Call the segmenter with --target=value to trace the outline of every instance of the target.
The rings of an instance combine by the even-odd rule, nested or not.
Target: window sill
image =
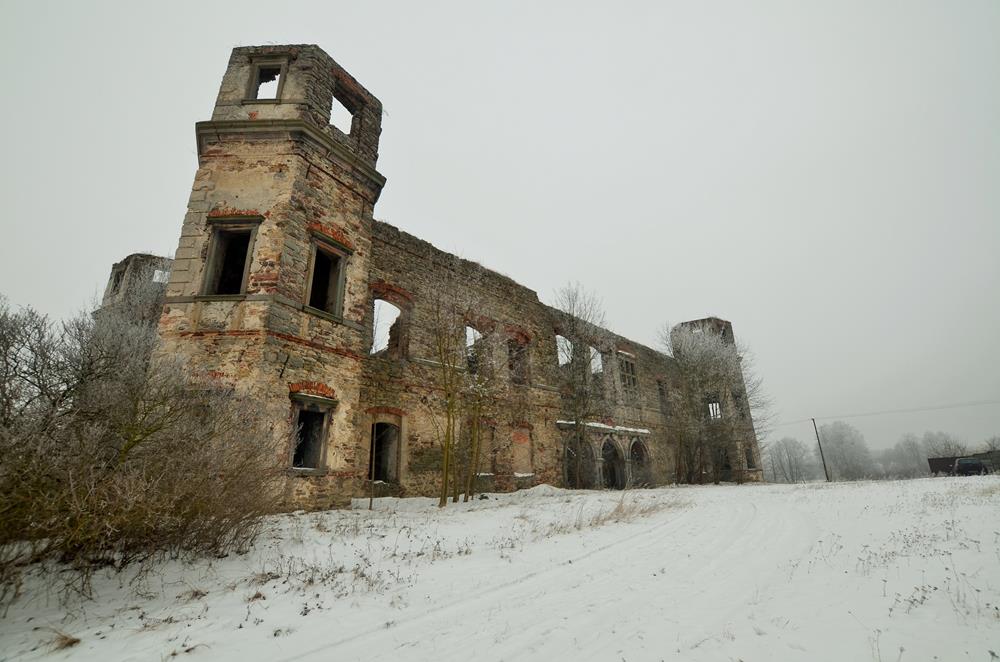
[[[318,309],[308,305],[303,305],[303,311],[320,318],[339,324],[344,324],[344,320],[342,316],[339,316],[321,309]]]
[[[248,296],[244,293],[241,294],[219,295],[218,294],[202,295],[198,295],[194,297],[195,301],[245,301]]]
[[[241,105],[266,104],[281,104],[283,100],[279,99],[244,99],[240,101]]]
[[[319,477],[328,475],[329,471],[327,469],[290,467],[286,469],[286,474],[290,476],[305,477]]]

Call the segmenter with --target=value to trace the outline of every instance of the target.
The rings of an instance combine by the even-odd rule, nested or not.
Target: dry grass
[[[76,637],[54,628],[50,628],[54,634],[53,638],[49,643],[49,644],[53,651],[64,650],[75,646],[82,642],[80,639]]]

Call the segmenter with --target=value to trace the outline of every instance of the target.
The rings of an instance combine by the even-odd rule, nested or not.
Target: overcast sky
[[[208,119],[232,46],[310,42],[320,45],[384,103],[379,169],[388,179],[375,217],[515,278],[549,301],[558,285],[577,280],[603,297],[612,330],[652,345],[661,324],[714,315],[733,321],[736,335],[751,347],[780,421],[987,401],[987,405],[845,419],[860,428],[874,448],[892,445],[904,431],[947,430],[974,444],[1000,431],[1000,7],[996,0],[949,2],[758,2],[542,3],[325,2],[3,2],[0,23],[4,99],[0,293],[58,317],[75,311],[104,287],[112,263],[135,251],[173,254],[195,168],[194,122]],[[811,442],[811,424],[799,422],[775,430]]]

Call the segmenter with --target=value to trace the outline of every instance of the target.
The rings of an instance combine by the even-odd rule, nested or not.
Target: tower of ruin
[[[318,507],[337,506],[349,497],[357,478],[359,432],[356,428],[362,362],[371,339],[364,323],[369,302],[368,282],[373,207],[386,180],[376,169],[382,109],[380,102],[317,46],[238,47],[232,52],[210,120],[196,124],[198,166],[166,293],[166,303],[160,323],[160,352],[184,357],[216,379],[251,390],[276,422],[291,419],[305,442],[288,447],[289,500]],[[331,125],[331,110],[342,106],[351,116],[349,129]]]

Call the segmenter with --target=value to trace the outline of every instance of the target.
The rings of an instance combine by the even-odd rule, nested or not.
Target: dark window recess
[[[300,410],[297,419],[297,440],[293,456],[292,466],[296,468],[319,468],[322,446],[322,434],[326,415],[322,412]]]
[[[638,394],[638,384],[635,361],[619,354],[619,362],[621,382],[625,396],[630,399],[636,398]]]
[[[516,339],[511,338],[507,340],[508,354],[508,367],[510,371],[512,382],[522,384],[527,383],[528,379],[528,358],[527,347]]]
[[[399,428],[394,424],[380,422],[373,425],[372,434],[372,442],[370,458],[369,476],[373,481],[394,482],[398,479],[396,470],[398,451]]]
[[[247,258],[252,231],[248,229],[244,230],[220,230],[216,231],[215,239],[214,254],[212,262],[214,271],[206,294],[227,295],[242,293]]]
[[[340,257],[317,248],[315,257],[309,306],[333,314],[337,314],[336,303],[337,303],[341,261]]]
[[[741,393],[734,390],[732,393],[734,407],[740,418],[745,419],[747,418],[747,413],[745,404]]]
[[[749,447],[745,447],[745,453],[746,465],[747,469],[755,469],[756,467],[753,455],[753,450]]]
[[[661,412],[667,412],[669,408],[669,405],[666,386],[663,380],[658,380],[657,383],[658,394]]]
[[[262,66],[258,68],[254,99],[276,99],[280,80],[281,66]]]

